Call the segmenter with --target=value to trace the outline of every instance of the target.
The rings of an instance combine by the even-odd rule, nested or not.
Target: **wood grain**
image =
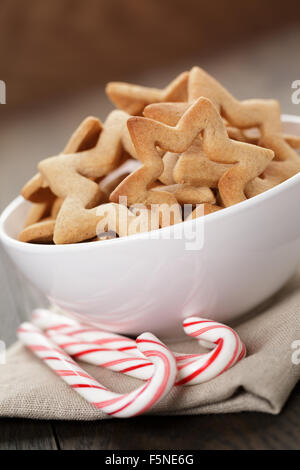
[[[58,448],[54,435],[52,426],[50,422],[7,419],[2,419],[0,422],[0,450],[57,450]]]

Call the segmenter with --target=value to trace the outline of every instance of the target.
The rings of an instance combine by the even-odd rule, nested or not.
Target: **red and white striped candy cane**
[[[153,374],[153,364],[147,360],[140,354],[135,341],[124,336],[100,330],[80,323],[76,320],[68,317],[57,314],[45,309],[36,309],[33,313],[33,323],[44,331],[46,335],[72,357],[87,363],[107,368],[143,380],[147,380],[151,378]],[[200,355],[188,354],[174,353],[178,361],[192,358]]]
[[[192,385],[206,382],[216,377],[224,372],[235,364],[244,357],[246,353],[246,349],[244,344],[234,330],[227,326],[214,321],[197,317],[190,317],[183,321],[183,327],[186,334],[198,340],[199,344],[206,347],[213,348],[210,352],[190,359],[188,358],[184,359],[177,364],[178,370],[176,385]]]
[[[32,321],[38,327],[42,329],[49,338],[71,356],[84,362],[98,366],[104,367],[143,380],[147,380],[151,378],[153,374],[153,364],[142,355],[137,348],[136,341],[127,337],[93,328],[87,325],[80,324],[77,320],[57,314],[45,309],[36,309],[33,313]]]
[[[177,372],[176,361],[173,355],[166,346],[150,333],[145,333],[137,338],[137,343],[139,351],[149,360],[153,363],[154,368],[153,375],[147,382],[137,389],[127,394],[120,394],[112,392],[102,385],[88,374],[61,349],[56,345],[39,329],[34,325],[30,323],[23,323],[18,330],[18,337],[31,351],[41,359],[78,393],[97,408],[109,415],[121,418],[135,416],[146,412],[166,395],[174,385]]]
[[[64,317],[53,314],[46,310],[35,310],[34,320],[39,326],[45,329],[46,334],[50,336],[52,340],[72,356],[88,363],[104,367],[144,380],[149,379],[153,373],[153,364],[141,356],[134,341],[123,336],[97,330],[81,325],[75,321],[76,325],[70,327],[64,323]],[[202,319],[198,317],[192,317],[183,322],[184,331],[188,335],[198,340],[201,345],[214,350],[203,354],[191,354],[173,353],[176,358],[178,370],[176,385],[193,385],[208,381],[225,371],[245,356],[246,351],[245,346],[234,330],[225,325],[209,320]],[[115,348],[111,353],[108,348]],[[103,343],[106,348],[102,348]]]
[[[54,336],[57,334],[67,335],[83,342],[106,347],[104,348],[125,352],[136,356],[137,352],[137,348],[135,340],[129,338],[121,335],[105,331],[80,323],[75,319],[60,315],[45,309],[40,308],[33,311],[32,321],[37,327],[47,332],[49,335]]]
[[[143,380],[147,380],[151,378],[153,374],[153,363],[142,355],[139,356],[139,351],[135,345],[135,355],[129,354],[123,351],[110,349],[97,345],[99,344],[85,342],[73,336],[63,335],[59,332],[47,331],[44,332],[50,339],[68,354],[77,360],[80,360],[87,363],[99,366]]]

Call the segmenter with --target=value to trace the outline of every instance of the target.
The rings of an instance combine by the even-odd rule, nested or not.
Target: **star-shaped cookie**
[[[120,109],[132,115],[140,115],[145,106],[151,103],[170,101],[173,102],[179,102],[187,100],[187,86],[189,74],[188,72],[183,72],[162,90],[158,89],[120,82],[109,82],[106,87],[106,92],[111,101]]]
[[[122,111],[115,110],[110,114],[104,124],[95,146],[87,150],[79,151],[85,145],[88,126],[81,125],[72,137],[71,142],[67,147],[68,151],[75,148],[74,143],[76,142],[77,153],[69,154],[63,154],[43,160],[38,166],[39,171],[43,179],[55,195],[63,201],[56,220],[53,239],[56,244],[69,243],[74,243],[95,237],[97,233],[97,225],[112,211],[124,216],[125,210],[130,222],[136,223],[136,218],[126,209],[117,208],[112,204],[103,204],[99,210],[98,205],[106,200],[106,195],[100,190],[99,185],[93,180],[109,173],[118,163],[124,151],[136,158],[136,153],[130,138],[127,127],[128,114]],[[125,234],[125,230],[117,224],[117,233]],[[126,230],[133,230],[129,226]]]
[[[228,169],[220,179],[218,184],[223,204],[228,206],[246,199],[244,190],[247,183],[263,172],[274,156],[274,152],[268,149],[229,139],[225,125],[218,111],[212,102],[206,98],[199,98],[191,105],[180,119],[175,127],[168,126],[152,119],[140,117],[133,117],[128,120],[128,128],[138,157],[144,165],[127,177],[116,189],[111,195],[110,199],[114,202],[118,202],[119,196],[127,196],[129,205],[136,203],[142,203],[147,205],[156,204],[174,204],[174,199],[162,191],[155,191],[149,188],[160,176],[164,170],[162,159],[158,152],[157,147],[167,151],[178,153],[185,152],[201,133],[204,151],[211,161],[234,165]]]

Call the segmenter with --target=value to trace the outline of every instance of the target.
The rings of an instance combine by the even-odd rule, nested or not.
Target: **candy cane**
[[[34,312],[34,322],[43,329],[50,338],[70,355],[88,363],[104,367],[144,380],[149,379],[153,373],[153,364],[145,359],[139,352],[135,341],[120,335],[105,332],[82,325],[69,318],[67,323],[64,317],[52,313],[46,310],[39,309]],[[229,327],[213,321],[192,317],[183,322],[184,331],[188,335],[198,340],[201,345],[214,350],[203,354],[191,354],[173,353],[176,358],[178,370],[176,385],[192,385],[202,383],[212,379],[231,367],[244,357],[246,353],[245,346],[236,333]]]
[[[123,351],[129,354],[132,352],[135,357],[137,353],[137,348],[135,340],[126,337],[121,335],[93,328],[89,325],[85,325],[71,318],[54,313],[46,309],[37,309],[33,311],[32,322],[39,328],[45,331],[52,336],[56,335],[57,333],[70,336],[87,343],[91,343],[100,346],[105,346],[105,348],[114,350]]]
[[[210,352],[191,359],[184,360],[182,364],[178,364],[178,373],[176,385],[192,385],[202,383],[211,380],[224,372],[235,364],[244,357],[246,353],[246,349],[244,344],[240,339],[234,330],[225,325],[209,320],[196,317],[190,317],[183,322],[183,327],[186,334],[197,339],[200,344],[206,347],[213,348]]]
[[[45,334],[71,356],[84,362],[98,366],[104,367],[143,380],[147,380],[152,377],[153,371],[153,364],[145,359],[139,352],[135,341],[127,337],[93,328],[87,325],[80,324],[77,320],[51,312],[45,309],[36,309],[33,313],[33,323],[37,326],[45,331]],[[200,356],[195,354],[190,354],[174,353],[178,362]]]
[[[56,345],[39,329],[34,325],[30,323],[23,323],[18,330],[18,337],[33,353],[41,359],[65,381],[73,389],[94,406],[109,415],[122,418],[134,416],[145,413],[166,395],[170,390],[174,384],[177,372],[176,361],[173,355],[164,344],[159,341],[155,336],[149,333],[145,333],[137,338],[138,349],[145,357],[153,363],[154,369],[152,378],[136,390],[126,394],[120,394],[112,392],[102,385],[88,374],[61,349]]]
[[[71,356],[87,363],[107,368],[143,380],[147,380],[151,378],[153,374],[153,365],[151,361],[147,360],[140,354],[135,340],[116,334],[110,333],[81,324],[74,319],[53,313],[45,309],[36,309],[33,313],[33,323],[38,327],[44,330],[47,336]]]
[[[135,342],[135,355],[129,354],[123,351],[110,349],[100,346],[96,343],[87,343],[73,336],[65,335],[51,331],[46,330],[45,333],[48,337],[64,351],[75,359],[91,364],[102,367],[134,377],[143,380],[147,380],[151,378],[153,374],[153,363],[147,359],[142,355],[140,355]]]

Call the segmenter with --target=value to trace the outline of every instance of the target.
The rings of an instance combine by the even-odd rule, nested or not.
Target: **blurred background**
[[[300,77],[300,0],[252,0],[248,2],[237,0],[119,0],[18,0],[0,0],[0,79],[7,83],[7,104],[0,107],[0,210],[16,195],[25,181],[34,174],[37,161],[60,151],[75,127],[86,115],[91,114],[104,118],[111,106],[104,92],[105,83],[110,80],[124,80],[152,86],[164,86],[180,72],[196,64],[205,68],[219,79],[239,98],[262,97],[274,97],[280,100],[284,112],[300,114],[300,107],[291,103],[291,83]]]
[[[300,105],[291,104],[292,82],[300,78],[300,0],[253,0],[245,2],[238,0],[122,0],[25,0],[0,0],[0,79],[7,83],[7,104],[0,106],[0,211],[18,194],[24,182],[34,174],[38,161],[61,151],[73,130],[85,116],[92,114],[103,119],[112,107],[104,93],[105,83],[110,80],[123,80],[158,87],[164,86],[180,72],[196,64],[205,68],[214,75],[239,98],[272,97],[280,100],[283,112],[300,114]],[[4,304],[9,308],[11,301],[7,293]],[[4,271],[0,277],[5,284],[7,276]]]

